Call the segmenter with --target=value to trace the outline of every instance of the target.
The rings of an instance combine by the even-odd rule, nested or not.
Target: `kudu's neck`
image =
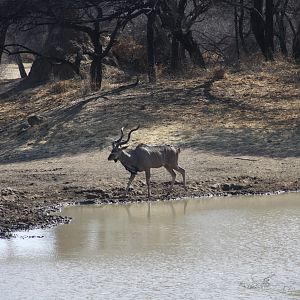
[[[138,170],[136,166],[136,161],[131,152],[129,151],[122,150],[122,152],[119,158],[119,159],[122,164],[126,169],[127,170],[132,173],[136,174]]]
[[[130,152],[131,151],[122,150],[121,154],[119,159],[122,164],[131,165],[134,163],[132,155]]]

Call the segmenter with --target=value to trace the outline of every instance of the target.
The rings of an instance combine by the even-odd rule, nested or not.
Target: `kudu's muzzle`
[[[114,154],[110,154],[108,158],[108,161],[114,160],[115,162],[119,161],[112,155]]]

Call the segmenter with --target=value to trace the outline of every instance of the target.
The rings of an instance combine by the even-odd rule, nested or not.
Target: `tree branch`
[[[76,65],[69,61],[65,59],[59,58],[57,57],[44,55],[29,48],[23,45],[15,43],[16,44],[8,44],[4,45],[2,49],[0,47],[0,52],[1,50],[5,53],[10,56],[12,55],[21,54],[32,54],[39,57],[43,58],[47,60],[51,63],[59,65],[60,64],[66,64],[70,66],[75,72],[77,74],[82,78],[82,76],[79,69]],[[14,49],[12,52],[9,48],[11,47],[15,48],[15,47],[21,48],[24,50],[17,50],[17,51]]]

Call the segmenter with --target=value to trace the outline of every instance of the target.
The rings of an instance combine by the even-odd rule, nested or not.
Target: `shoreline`
[[[52,195],[43,195],[52,199],[44,207],[40,201],[31,206],[31,205],[28,206],[29,212],[33,213],[33,218],[27,216],[27,220],[23,218],[21,221],[15,218],[15,213],[21,212],[19,207],[15,211],[11,211],[6,215],[6,219],[0,221],[0,239],[7,239],[16,237],[14,232],[21,231],[27,231],[37,229],[44,229],[69,223],[72,219],[67,216],[54,214],[52,214],[62,210],[64,207],[69,206],[108,205],[125,205],[131,203],[140,203],[149,201],[145,195],[133,195],[125,197],[122,194],[118,188],[117,193],[120,193],[113,198],[107,197],[112,191],[107,191],[108,195],[103,195],[96,198],[91,197],[91,193],[78,197],[72,201],[67,200],[61,201]],[[203,198],[226,197],[269,196],[290,193],[300,193],[300,189],[296,187],[290,189],[266,190],[262,191],[253,189],[245,189],[238,191],[234,190],[222,191],[217,191],[208,193],[194,192],[184,195],[178,191],[180,183],[175,184],[178,188],[174,195],[160,195],[160,197],[151,197],[150,202],[165,201],[182,201],[185,199],[196,199]],[[10,192],[10,195],[17,195],[21,201],[28,203],[28,198],[24,197],[24,192],[19,192],[9,188],[1,189],[1,196],[6,193],[2,191]],[[3,196],[0,203],[0,211],[3,212]],[[66,192],[65,199],[69,199],[70,194]],[[11,219],[9,223],[5,222],[7,219]],[[21,199],[20,195],[23,195],[23,199]],[[64,194],[59,196],[64,198]],[[95,194],[96,189],[92,190]],[[79,196],[81,193],[77,193]]]
[[[108,147],[101,151],[92,151],[73,155],[57,156],[28,161],[0,164],[0,238],[6,238],[13,237],[15,231],[43,228],[69,222],[68,217],[50,214],[65,205],[72,204],[84,205],[95,204],[109,204],[148,201],[145,175],[140,173],[132,184],[128,197],[123,197],[129,174],[121,164],[107,161],[110,148]],[[184,148],[180,154],[179,163],[187,172],[187,192],[182,185],[182,176],[178,174],[171,195],[167,194],[171,178],[165,168],[151,169],[151,179],[152,201],[159,200],[170,200],[188,198],[216,197],[277,194],[278,193],[300,191],[300,180],[299,176],[300,164],[300,157],[294,157],[274,158],[262,156],[253,156],[242,159],[233,155],[228,155],[199,151],[189,148]]]
[[[145,174],[139,174],[132,184],[128,197],[124,197],[124,193],[129,174],[120,163],[108,162],[107,157],[110,149],[88,152],[77,155],[57,157],[14,163],[0,164],[0,238],[11,237],[15,231],[47,227],[69,222],[69,218],[50,214],[65,205],[74,204],[82,205],[97,204],[116,204],[132,202],[148,201]],[[151,176],[152,201],[161,200],[170,200],[188,198],[254,195],[265,195],[300,191],[300,180],[299,176],[300,164],[300,158],[291,157],[287,158],[252,157],[253,161],[236,159],[232,156],[196,151],[189,149],[183,149],[178,162],[187,170],[187,192],[182,185],[182,176],[177,176],[172,193],[167,194],[171,178],[164,168],[152,169]]]
[[[54,206],[44,207],[42,208],[43,212],[47,215],[47,219],[41,218],[39,221],[38,219],[36,224],[28,223],[23,223],[18,226],[13,225],[4,229],[0,223],[0,239],[9,239],[18,237],[14,234],[17,232],[27,232],[31,230],[40,229],[45,229],[50,228],[61,225],[69,224],[73,219],[67,216],[56,215],[50,214],[54,212],[56,213],[62,210],[68,206],[85,206],[94,205],[98,206],[107,205],[124,205],[132,203],[137,203],[167,201],[183,201],[186,199],[193,199],[227,197],[232,197],[271,196],[290,193],[300,193],[300,189],[296,190],[276,191],[272,192],[268,192],[260,193],[261,192],[254,193],[230,194],[232,193],[217,194],[213,194],[197,196],[188,197],[172,198],[173,197],[167,198],[158,199],[142,200],[143,199],[134,200],[110,201],[106,199],[105,201],[101,200],[86,200],[60,203]],[[33,238],[43,238],[43,236],[27,236]]]

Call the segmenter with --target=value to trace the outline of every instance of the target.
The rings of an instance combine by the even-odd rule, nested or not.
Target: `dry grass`
[[[142,128],[134,134],[132,144],[141,142],[154,143],[173,143],[206,151],[213,151],[230,153],[256,154],[276,156],[299,155],[297,148],[299,149],[300,100],[299,69],[294,65],[280,60],[276,64],[262,62],[259,67],[249,64],[242,63],[239,72],[227,70],[220,76],[215,76],[219,69],[201,70],[194,69],[184,78],[177,79],[161,78],[156,85],[143,84],[118,94],[113,94],[104,99],[100,98],[81,105],[80,97],[89,95],[87,83],[73,80],[53,83],[10,98],[0,100],[0,124],[5,136],[0,143],[1,149],[0,157],[4,159],[8,157],[55,155],[85,151],[97,147],[107,147],[112,139],[119,134],[119,128],[127,122],[131,127],[140,122]],[[43,115],[47,121],[39,127],[28,131],[24,135],[18,136],[19,125],[32,113]],[[107,82],[103,85],[106,91],[116,88],[119,84]]]
[[[147,59],[147,53],[145,47],[139,42],[132,37],[131,36],[127,36],[123,38],[120,38],[115,44],[112,49],[112,52],[115,57],[122,67],[122,65],[127,67],[130,66],[130,69],[136,70],[143,71],[146,69]]]

